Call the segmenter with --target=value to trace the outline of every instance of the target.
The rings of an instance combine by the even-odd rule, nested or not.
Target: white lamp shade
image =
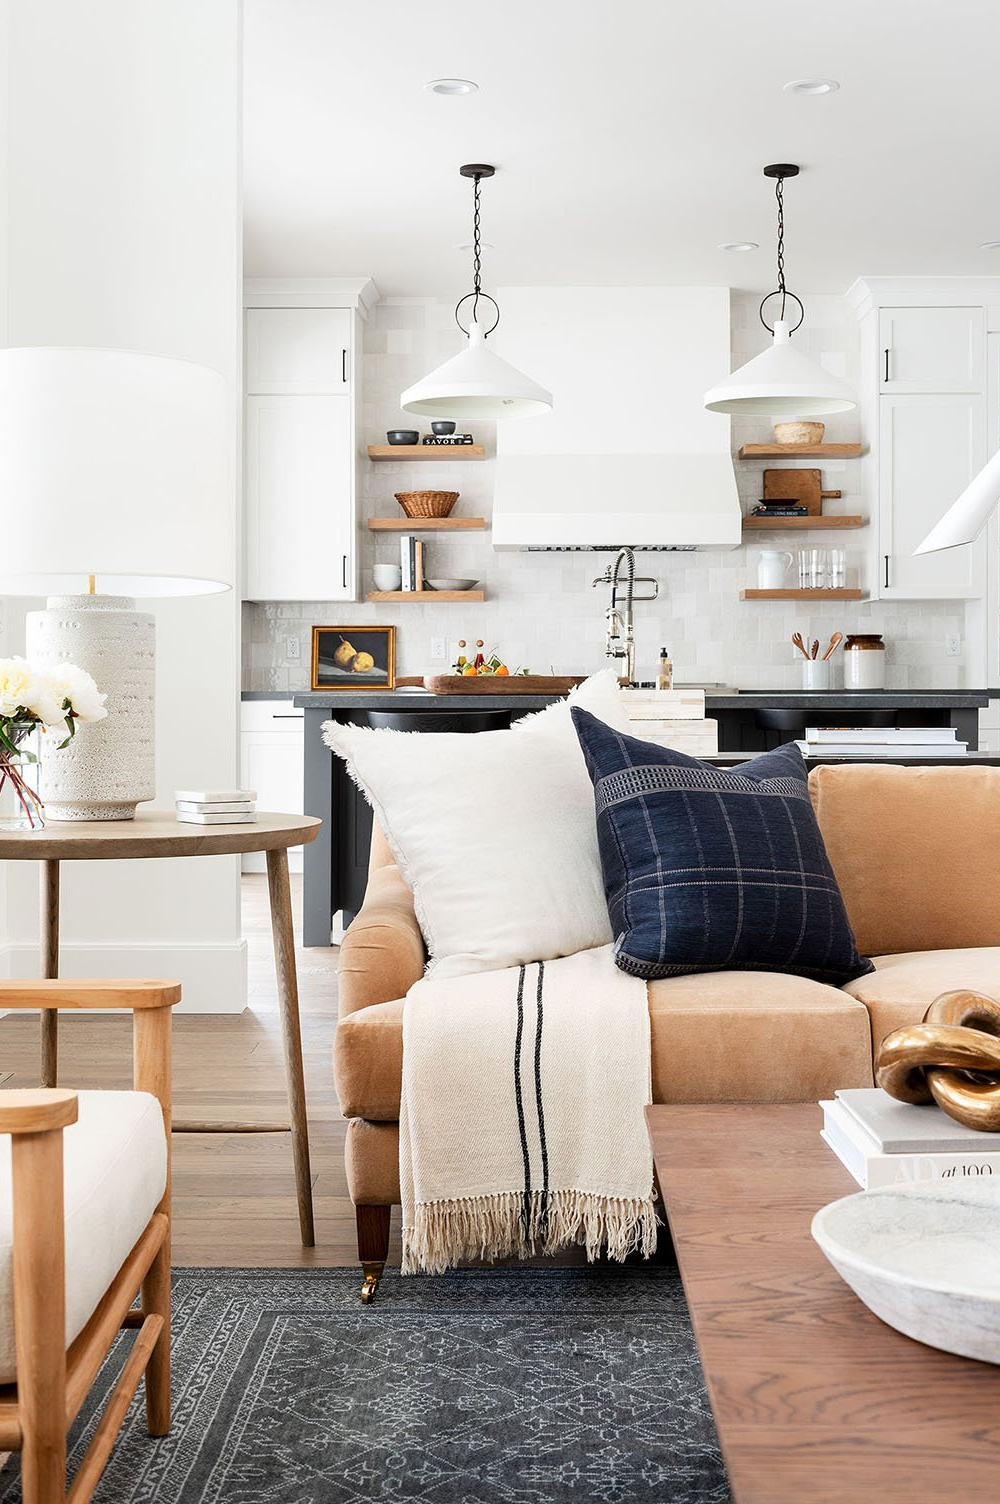
[[[935,552],[973,542],[985,526],[1000,498],[1000,451],[998,451],[970,483],[931,531],[915,550],[917,555]]]
[[[231,588],[234,573],[235,533],[231,416],[225,380],[217,372],[193,363],[118,350],[37,347],[0,350],[0,496],[9,521],[0,562],[0,592],[25,595],[82,593],[92,573],[99,593],[151,596],[201,594]]]
[[[847,385],[792,347],[788,323],[779,320],[775,325],[772,345],[705,393],[704,406],[711,411],[749,416],[766,415],[783,419],[820,416],[854,409],[858,405]]]
[[[467,347],[404,392],[401,398],[402,410],[426,416],[462,420],[501,420],[531,416],[551,410],[553,398],[551,394],[486,347],[484,334],[474,321],[470,326]]]

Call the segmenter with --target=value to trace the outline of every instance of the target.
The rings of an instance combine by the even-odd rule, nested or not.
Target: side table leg
[[[40,875],[41,923],[41,958],[43,979],[55,979],[59,974],[59,931],[60,865],[57,859],[42,860]],[[41,1063],[40,1078],[42,1087],[56,1087],[58,1072],[58,1011],[53,1009],[41,1012]]]
[[[287,851],[280,849],[266,852],[271,918],[279,1005],[283,1037],[288,1102],[291,1121],[292,1146],[302,1245],[308,1248],[315,1244],[307,1117],[291,901],[289,881]]]

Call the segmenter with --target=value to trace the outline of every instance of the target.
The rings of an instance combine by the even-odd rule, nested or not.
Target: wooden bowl
[[[818,445],[822,443],[826,425],[820,421],[801,421],[775,422],[774,427],[775,441],[782,444],[809,445]]]
[[[461,493],[446,491],[414,491],[416,492],[395,493],[395,498],[408,518],[443,518],[449,515]]]

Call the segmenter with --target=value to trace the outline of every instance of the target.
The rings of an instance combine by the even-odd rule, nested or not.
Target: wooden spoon
[[[832,636],[828,647],[823,655],[823,661],[827,661],[832,655],[843,640],[844,634],[838,630]]]
[[[801,633],[797,631],[792,634],[791,639],[793,645],[797,647],[804,657],[808,659],[809,655],[806,649]]]

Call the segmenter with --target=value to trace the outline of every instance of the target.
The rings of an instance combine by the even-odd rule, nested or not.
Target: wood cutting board
[[[765,500],[794,499],[808,510],[809,515],[822,516],[822,502],[824,498],[839,499],[842,493],[838,490],[822,490],[822,471],[817,468],[790,468],[786,469],[764,469],[763,474],[763,496]]]
[[[465,676],[453,674],[434,674],[423,676],[423,685],[429,692],[440,695],[473,694],[506,694],[510,695],[539,694],[564,695],[583,681],[583,676],[559,676],[529,675],[502,677],[488,676]]]

